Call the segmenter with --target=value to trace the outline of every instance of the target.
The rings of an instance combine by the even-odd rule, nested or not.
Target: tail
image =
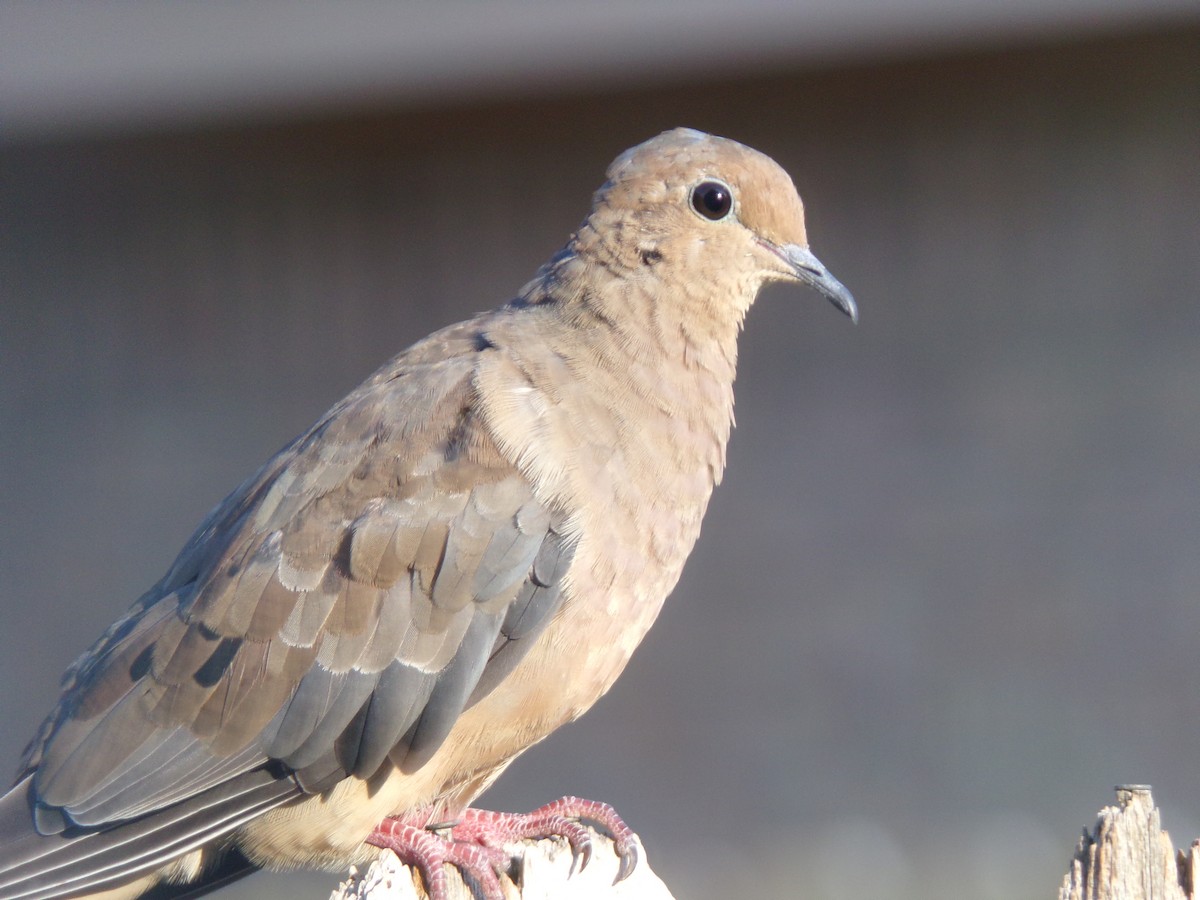
[[[60,835],[42,835],[35,830],[31,813],[30,776],[17,783],[0,801],[0,900],[45,900],[74,897],[117,888],[153,874],[182,855],[220,840],[253,818],[298,796],[296,783],[262,768],[249,771],[201,794],[145,816],[99,828],[72,827]],[[189,884],[155,884],[144,896],[158,900],[179,900],[200,895],[253,872],[257,867],[235,850],[228,851],[218,863]]]

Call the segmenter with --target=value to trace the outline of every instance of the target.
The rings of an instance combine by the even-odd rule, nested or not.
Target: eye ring
[[[727,217],[733,208],[733,191],[726,183],[712,179],[707,179],[694,187],[691,193],[691,207],[701,216],[711,221],[718,221]]]

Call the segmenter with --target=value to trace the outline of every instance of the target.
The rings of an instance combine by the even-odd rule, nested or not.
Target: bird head
[[[593,211],[576,236],[575,248],[639,278],[694,285],[697,297],[722,298],[740,320],[764,283],[775,281],[801,282],[819,291],[855,322],[858,310],[850,292],[825,268],[808,246],[803,204],[789,175],[770,157],[734,141],[683,127],[663,133],[622,153],[609,167],[605,184],[595,193]]]

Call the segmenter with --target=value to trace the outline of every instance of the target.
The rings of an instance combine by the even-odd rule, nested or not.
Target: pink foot
[[[632,831],[609,804],[572,797],[564,797],[524,815],[466,808],[457,821],[439,825],[417,826],[413,817],[391,818],[380,824],[368,839],[370,844],[391,849],[407,864],[415,866],[422,874],[430,900],[446,900],[447,888],[443,866],[450,863],[478,883],[486,900],[503,900],[498,874],[506,871],[511,861],[502,848],[505,843],[528,838],[564,837],[571,845],[573,857],[572,872],[581,871],[591,859],[593,850],[590,834],[579,820],[593,821],[611,834],[620,863],[616,881],[625,880],[637,864],[637,850]],[[434,832],[449,829],[445,837]]]
[[[497,873],[507,870],[510,860],[503,850],[478,843],[464,843],[442,837],[424,828],[408,824],[404,820],[389,818],[380,823],[366,842],[377,847],[391,849],[404,863],[415,867],[420,871],[430,900],[447,900],[449,893],[444,866],[448,864],[456,866],[464,876],[473,879],[479,886],[485,900],[505,900]]]

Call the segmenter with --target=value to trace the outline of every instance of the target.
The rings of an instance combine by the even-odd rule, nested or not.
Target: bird
[[[567,797],[523,817],[474,809],[470,804],[520,753],[590,708],[612,685],[675,587],[727,462],[739,333],[761,286],[772,281],[809,285],[857,322],[856,300],[809,249],[803,204],[788,173],[768,156],[728,138],[676,127],[617,155],[582,224],[509,302],[431,334],[391,359],[228,495],[205,518],[164,575],[65,672],[60,699],[29,744],[11,789],[0,801],[0,900],[179,898],[200,895],[257,869],[344,868],[390,846],[422,871],[431,897],[444,896],[443,863],[459,866],[496,896],[497,835],[558,834],[587,855],[577,818],[590,816],[616,834],[624,873],[637,861],[627,827],[606,804]]]

